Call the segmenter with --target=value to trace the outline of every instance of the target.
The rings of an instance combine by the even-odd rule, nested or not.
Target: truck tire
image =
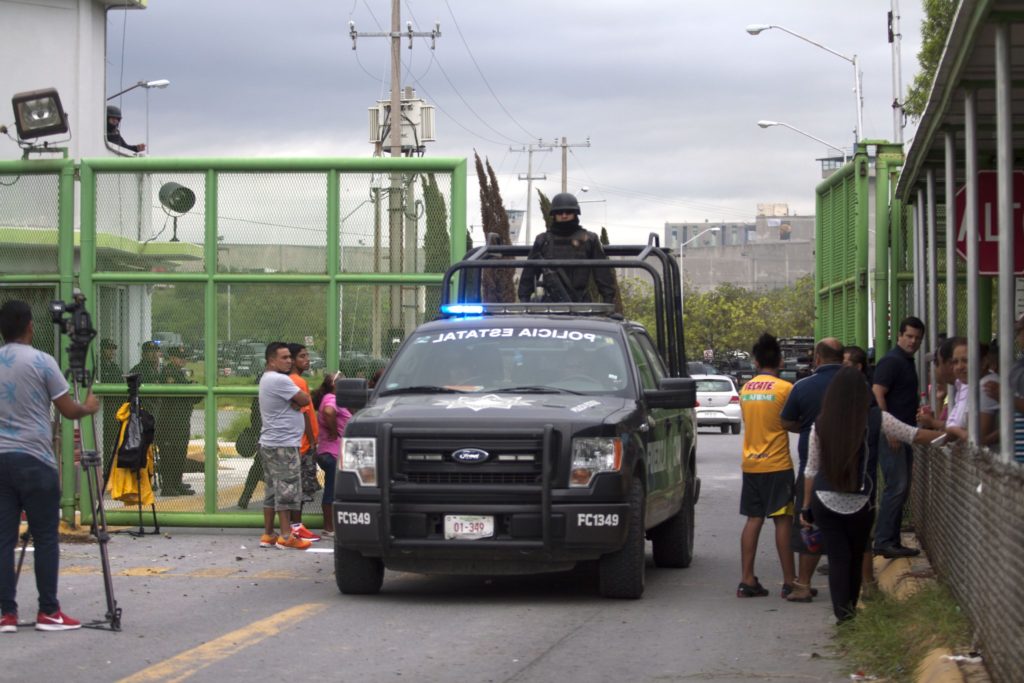
[[[741,424],[739,423],[735,423],[731,425],[732,434],[736,435],[741,433]]]
[[[335,575],[337,586],[342,594],[378,594],[382,586],[384,570],[383,562],[378,558],[368,558],[355,551],[339,548],[336,543],[335,550]]]
[[[720,425],[720,430],[722,434],[728,434],[730,430],[730,426],[727,424],[724,424]]]
[[[695,487],[691,481],[687,484],[685,496],[680,511],[651,530],[654,563],[656,567],[671,568],[685,568],[690,566],[693,558],[695,515]]]
[[[644,489],[639,477],[635,476],[631,485],[629,502],[630,506],[627,535],[624,545],[619,550],[601,557],[598,565],[599,594],[604,597],[626,599],[639,599],[644,592],[645,568]]]

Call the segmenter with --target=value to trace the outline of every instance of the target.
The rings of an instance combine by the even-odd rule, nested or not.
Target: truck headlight
[[[572,461],[570,475],[570,487],[588,487],[596,473],[615,471],[620,470],[622,458],[622,445],[621,438],[597,437],[574,438],[572,442]]]
[[[361,486],[377,486],[376,438],[347,438],[343,437],[341,441],[341,454],[338,461],[338,471],[355,472]]]

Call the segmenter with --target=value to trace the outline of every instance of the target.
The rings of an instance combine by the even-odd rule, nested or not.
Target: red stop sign
[[[997,172],[993,170],[978,171],[978,217],[979,275],[997,275],[999,247],[997,201]],[[1013,174],[1013,187],[1014,207],[1012,225],[1016,231],[1014,249],[1014,270],[1017,275],[1024,275],[1024,232],[1020,231],[1024,223],[1024,171],[1016,170]],[[956,192],[955,202],[956,230],[956,252],[966,260],[966,224],[964,220],[966,203],[966,187],[962,187]]]

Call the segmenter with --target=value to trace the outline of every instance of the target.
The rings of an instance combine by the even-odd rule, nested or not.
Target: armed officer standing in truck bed
[[[580,207],[576,197],[569,193],[559,193],[552,198],[550,210],[553,221],[548,231],[539,234],[530,251],[528,259],[607,259],[597,234],[582,228],[579,221]],[[540,277],[544,292],[543,300],[557,302],[567,301],[580,302],[590,302],[589,282],[592,273],[602,302],[614,303],[615,295],[615,283],[612,270],[608,268],[546,268],[528,267],[523,269],[518,288],[519,299],[524,302],[530,301]]]

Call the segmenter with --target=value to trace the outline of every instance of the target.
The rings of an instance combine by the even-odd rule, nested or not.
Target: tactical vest
[[[571,235],[567,237],[558,236],[550,232],[541,233],[544,239],[540,251],[542,257],[546,259],[585,259],[590,257],[589,250],[590,235],[587,230],[580,228]]]

